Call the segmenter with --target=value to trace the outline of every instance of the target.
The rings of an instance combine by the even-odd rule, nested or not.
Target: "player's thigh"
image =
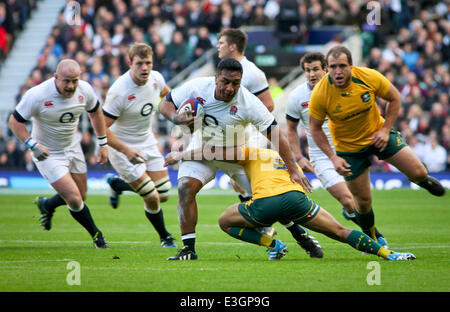
[[[41,175],[51,184],[57,181],[69,173],[70,164],[70,160],[67,158],[63,152],[51,152],[50,156],[47,159],[40,161],[33,157],[33,161]]]
[[[318,158],[316,159],[312,157],[311,159],[311,163],[314,169],[315,174],[319,179],[322,185],[326,190],[337,184],[345,181],[343,176],[337,173],[332,162],[327,158]]]
[[[219,218],[219,225],[222,229],[228,233],[230,228],[233,227],[241,227],[254,228],[255,226],[251,223],[246,220],[241,214],[238,209],[239,204],[234,204],[228,208],[223,212]]]
[[[233,179],[236,184],[242,189],[246,191],[248,194],[252,194],[251,187],[250,183],[243,167],[242,166],[235,163],[220,161],[212,161],[213,165],[215,166],[216,170],[219,169],[229,176],[229,177]]]
[[[123,180],[130,184],[136,181],[141,178],[144,173],[146,172],[146,168],[145,164],[132,164],[127,158],[124,154],[108,146],[109,159],[110,163],[120,176]]]
[[[179,166],[178,173],[178,181],[184,178],[193,178],[201,182],[202,186],[214,179],[216,174],[217,170],[210,161],[203,161],[192,160],[188,161],[182,161]]]
[[[346,181],[348,187],[350,191],[353,195],[362,213],[366,212],[366,211],[370,210],[372,201],[372,197],[370,183],[370,176],[369,169],[366,169],[364,172],[354,179]]]
[[[315,217],[309,221],[301,224],[311,230],[312,230],[326,235],[331,238],[341,240],[339,241],[345,242],[347,237],[351,230],[345,228],[328,212],[323,208],[319,210],[319,211]]]
[[[408,145],[390,157],[384,160],[391,164],[404,174],[411,180],[421,180],[427,177],[427,171],[424,165]]]

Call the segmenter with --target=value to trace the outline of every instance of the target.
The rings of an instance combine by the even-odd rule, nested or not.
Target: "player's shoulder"
[[[256,64],[249,60],[245,57],[240,61],[240,62],[243,68],[243,71],[246,72],[246,71],[257,72],[257,73],[262,72],[262,70],[256,66]]]
[[[290,94],[290,97],[300,97],[304,96],[309,95],[311,91],[308,86],[307,81],[304,82],[293,89]]]
[[[379,71],[366,67],[359,67],[353,66],[352,69],[352,81],[355,83],[362,84],[368,86],[377,86],[379,81],[387,81],[387,77],[386,79]]]
[[[52,77],[35,86],[32,87],[26,91],[27,98],[31,98],[34,100],[38,100],[42,98],[47,98],[53,94],[57,94],[56,89],[55,83],[55,79]]]
[[[207,92],[207,90],[214,90],[215,88],[215,84],[214,77],[212,76],[209,76],[205,77],[199,77],[193,78],[185,82],[181,87],[186,88],[190,90],[194,90],[198,92]]]
[[[161,82],[165,83],[165,80],[163,76],[160,72],[155,70],[151,70],[150,74],[150,78],[151,77],[155,80],[159,82]]]
[[[372,79],[370,78],[380,77],[382,74],[376,70],[371,68],[365,67],[361,67],[353,66],[352,69],[352,77],[362,79]]]
[[[92,86],[87,81],[83,80],[80,79],[78,83],[78,87],[82,89],[83,90],[89,90],[87,91],[93,90]]]

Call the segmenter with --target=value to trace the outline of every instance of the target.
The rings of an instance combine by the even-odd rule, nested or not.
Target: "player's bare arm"
[[[270,112],[272,112],[274,109],[274,102],[269,89],[266,90],[256,96],[259,98],[269,111]]]
[[[271,142],[273,146],[278,147],[278,152],[281,157],[285,163],[293,183],[299,183],[308,193],[312,192],[312,188],[306,176],[298,170],[298,168],[287,140],[280,130],[279,125],[274,125],[271,130],[267,137]]]
[[[194,122],[194,118],[192,114],[188,112],[180,114],[177,114],[176,108],[173,102],[170,101],[165,98],[167,97],[163,97],[159,106],[159,110],[162,115],[167,119],[173,123],[177,125],[180,125],[193,126]]]
[[[298,122],[290,121],[292,120],[287,120],[287,138],[297,163],[299,164],[303,171],[308,172],[314,172],[314,170],[311,164],[307,158],[302,155],[300,147],[298,132],[297,133]]]
[[[134,164],[142,163],[147,160],[138,150],[131,147],[125,144],[115,136],[113,132],[109,128],[115,121],[114,119],[107,116],[104,116],[106,127],[106,131],[108,139],[108,145],[120,152],[126,155],[129,161]]]
[[[166,85],[163,86],[165,87],[161,90],[160,94],[160,98],[162,99],[171,91],[169,87]]]
[[[373,145],[383,151],[387,145],[389,138],[389,132],[393,126],[398,116],[400,110],[401,104],[401,97],[400,93],[395,86],[391,84],[388,91],[384,97],[381,97],[387,102],[386,107],[385,122],[383,126],[379,131],[375,132],[372,138],[372,145]]]
[[[99,144],[98,155],[97,155],[99,163],[103,165],[108,161],[108,155],[107,142],[106,138],[107,136],[105,122],[103,113],[100,108],[95,111],[88,114],[91,121],[94,131],[96,135],[99,140]]]
[[[310,115],[309,118],[309,127],[311,135],[313,139],[317,145],[327,156],[333,163],[335,168],[338,173],[344,176],[351,175],[351,171],[350,166],[344,159],[336,155],[333,150],[329,143],[325,133],[322,128],[323,122],[325,121],[316,119]]]
[[[9,121],[9,126],[11,130],[19,140],[23,142],[33,153],[34,157],[41,161],[47,158],[50,154],[49,150],[44,146],[38,143],[31,139],[31,136],[29,132],[24,123],[20,122],[11,114]]]
[[[181,152],[173,151],[166,155],[164,165],[165,167],[176,164],[179,160],[217,160],[231,162],[237,162],[243,159],[241,155],[241,147],[221,147],[208,145],[204,145],[198,148]]]

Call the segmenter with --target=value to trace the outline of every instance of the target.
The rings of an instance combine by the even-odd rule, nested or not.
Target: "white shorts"
[[[33,156],[33,161],[36,165],[37,168],[43,177],[51,184],[55,182],[67,174],[68,172],[78,174],[83,174],[87,172],[87,167],[85,159],[83,152],[79,143],[77,143],[64,150],[60,151],[51,151],[49,156],[46,160],[39,161]]]
[[[129,183],[133,182],[137,180],[147,171],[162,171],[167,169],[164,166],[164,159],[159,150],[156,144],[148,146],[136,145],[131,144],[127,144],[127,145],[140,151],[147,160],[145,163],[139,164],[132,164],[128,159],[125,154],[119,152],[112,148],[108,146],[109,154],[109,160],[111,164],[118,173],[122,179]]]
[[[201,181],[205,185],[213,179],[215,178],[217,170],[221,170],[231,178],[235,180],[239,186],[246,190],[251,195],[251,186],[243,167],[235,163],[231,163],[222,161],[217,161],[181,161],[178,172],[178,179],[185,177],[190,177],[195,178]]]
[[[326,158],[320,158],[316,159],[311,155],[311,163],[314,169],[316,175],[319,179],[323,187],[327,189],[337,184],[345,181],[343,176],[336,172],[333,164],[330,159]]]

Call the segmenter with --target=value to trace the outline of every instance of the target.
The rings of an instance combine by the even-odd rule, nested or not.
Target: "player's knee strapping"
[[[162,178],[156,181],[155,180],[155,185],[156,189],[160,195],[167,195],[171,187],[172,186],[168,176],[166,176]]]
[[[151,196],[157,191],[155,185],[152,180],[148,177],[146,177],[137,187],[135,191],[142,197],[145,199]]]

